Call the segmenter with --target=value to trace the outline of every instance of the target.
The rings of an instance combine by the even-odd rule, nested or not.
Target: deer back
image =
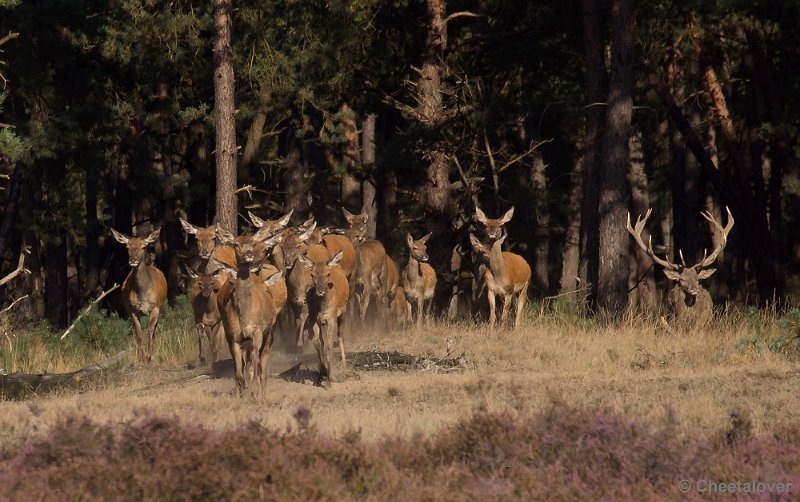
[[[357,281],[363,281],[370,280],[375,274],[384,274],[386,259],[386,252],[384,247],[378,240],[368,240],[363,242],[356,247],[357,258],[356,271]]]
[[[520,255],[510,252],[502,252],[502,256],[505,266],[507,279],[514,291],[517,291],[530,281],[532,272],[530,267],[526,260]]]
[[[334,256],[340,251],[344,252],[342,258],[339,264],[349,278],[355,270],[356,266],[356,250],[350,239],[342,235],[332,234],[327,234],[322,237],[323,243],[329,252],[330,256]]]
[[[390,299],[394,294],[394,290],[398,287],[400,275],[399,270],[395,261],[388,255],[386,255],[386,284],[387,294],[390,295]]]
[[[420,272],[422,276],[423,282],[423,289],[425,298],[431,298],[433,295],[437,281],[437,277],[435,271],[431,265],[427,263],[420,263]]]
[[[282,276],[278,279],[273,284],[266,286],[273,300],[277,314],[282,311],[288,299],[288,294],[287,285],[285,280]],[[263,264],[257,275],[264,281],[267,281],[276,274],[282,271],[273,265],[269,264]]]

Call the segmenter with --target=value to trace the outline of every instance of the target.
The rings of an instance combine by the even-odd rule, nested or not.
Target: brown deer
[[[627,229],[639,247],[657,263],[663,267],[663,272],[667,278],[675,283],[667,295],[667,311],[670,319],[685,326],[700,326],[706,324],[713,314],[713,305],[710,293],[698,282],[711,276],[717,270],[711,267],[727,243],[727,237],[734,224],[734,218],[727,207],[728,223],[724,228],[707,212],[701,212],[702,216],[714,226],[721,233],[721,238],[717,246],[710,255],[704,249],[704,256],[700,261],[690,267],[686,265],[682,251],[678,252],[682,264],[671,263],[668,259],[660,259],[652,249],[652,238],[645,244],[641,235],[647,220],[651,216],[652,209],[648,210],[644,217],[638,216],[635,226],[631,225],[630,213],[628,214]]]
[[[114,239],[125,245],[128,252],[130,271],[123,282],[121,290],[124,308],[131,318],[137,345],[137,356],[140,361],[145,361],[145,356],[142,337],[142,328],[139,317],[144,316],[149,316],[149,323],[147,328],[148,342],[147,363],[152,362],[155,333],[160,313],[160,308],[167,296],[167,284],[164,274],[156,267],[146,264],[146,258],[147,248],[158,240],[161,229],[157,229],[145,238],[129,237],[111,228]]]
[[[234,237],[230,232],[218,225],[217,231],[221,241],[232,246],[236,255],[236,267],[231,267],[212,258],[214,265],[228,272],[232,277],[222,288],[218,296],[218,304],[226,337],[235,368],[236,392],[240,396],[248,385],[257,380],[260,391],[264,388],[268,375],[268,365],[271,348],[274,338],[273,329],[278,313],[268,288],[283,278],[281,272],[275,273],[266,281],[257,274],[271,250],[281,239],[281,235],[269,236],[269,229],[260,229],[255,235]]]
[[[327,377],[328,386],[334,381],[332,359],[332,340],[338,339],[342,363],[342,367],[346,369],[346,363],[343,324],[349,297],[349,284],[342,268],[338,265],[344,253],[340,251],[330,259],[313,260],[303,255],[298,255],[298,260],[309,273],[312,281],[312,292],[310,296],[311,310],[310,324],[318,335],[314,342],[319,358],[320,383],[323,384],[323,376]]]
[[[409,256],[407,266],[403,269],[402,280],[402,286],[406,299],[410,305],[412,321],[416,317],[417,328],[421,328],[423,317],[428,318],[432,302],[437,279],[434,269],[427,263],[428,257],[425,243],[431,237],[430,233],[415,241],[411,234],[406,234],[406,241],[409,248]]]
[[[469,234],[470,241],[484,267],[482,279],[485,283],[486,294],[489,306],[489,334],[493,333],[496,317],[496,297],[500,296],[503,302],[500,323],[504,324],[513,295],[517,294],[517,305],[514,329],[518,329],[527,295],[527,289],[531,276],[531,268],[524,258],[514,253],[508,252],[503,252],[501,247],[506,238],[505,234],[490,245],[481,243],[474,235]]]
[[[218,343],[223,335],[220,331],[222,327],[221,316],[217,300],[219,291],[229,279],[229,275],[225,270],[216,269],[211,272],[207,272],[196,270],[187,265],[185,269],[194,282],[191,289],[190,297],[194,315],[195,325],[198,332],[198,345],[200,362],[201,366],[206,364],[205,352],[210,353],[212,365],[216,360],[218,349]],[[208,341],[208,345],[204,351],[204,340]]]
[[[476,211],[475,213],[477,221],[483,225],[488,244],[492,244],[497,240],[504,235],[504,225],[512,219],[514,212],[514,207],[511,207],[501,218],[495,219],[487,218],[484,212],[480,208],[476,206]]]
[[[293,213],[293,208],[285,215],[275,220],[263,220],[251,212],[248,211],[249,218],[255,227],[259,229],[266,228],[273,235],[281,233],[286,237],[290,229],[286,228]],[[279,245],[273,249],[273,262],[276,268],[282,271],[284,270],[282,250]]]
[[[353,283],[354,287],[355,304],[362,328],[366,321],[366,315],[373,295],[377,298],[378,317],[386,315],[387,294],[385,288],[388,281],[388,272],[386,262],[387,254],[383,245],[378,240],[367,240],[361,242],[356,248],[357,260]]]
[[[294,317],[296,341],[297,348],[304,345],[309,313],[308,294],[312,284],[309,271],[304,266],[298,266],[298,260],[300,256],[306,256],[313,261],[330,260],[330,254],[324,246],[315,244],[308,246],[307,242],[317,225],[313,224],[301,233],[290,233],[280,245],[284,258],[284,266],[288,276],[286,280],[288,292],[288,300]]]
[[[389,300],[389,306],[388,306],[390,321],[390,327],[403,326],[409,325],[412,321],[411,314],[411,305],[407,300],[403,286],[399,285],[395,290],[393,295]]]
[[[216,305],[216,294],[206,295],[201,284],[204,280],[206,283],[219,281],[217,291],[228,278],[226,273],[211,279],[217,269],[208,264],[211,257],[230,266],[235,266],[236,260],[234,250],[229,246],[221,245],[217,237],[216,226],[198,227],[181,218],[180,221],[185,233],[195,236],[197,247],[197,261],[191,269],[187,266],[187,271],[194,281],[190,291],[190,296],[198,334],[198,349],[200,365],[206,365],[206,360],[203,341],[207,339],[212,356],[212,364],[216,360],[216,341],[211,338],[218,336],[218,327],[221,326]]]
[[[361,242],[366,241],[368,229],[367,225],[368,221],[368,213],[363,213],[356,215],[351,213],[342,207],[342,211],[348,224],[345,234],[352,242],[354,246],[358,246]]]

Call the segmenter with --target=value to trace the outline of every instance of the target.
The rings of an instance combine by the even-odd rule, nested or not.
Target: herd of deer
[[[298,348],[312,340],[319,358],[320,383],[325,387],[333,382],[332,342],[337,339],[343,368],[346,364],[343,324],[347,316],[364,326],[370,303],[376,301],[378,315],[387,324],[421,324],[429,316],[437,282],[435,269],[427,263],[426,243],[432,234],[416,239],[407,233],[407,265],[401,270],[378,240],[367,239],[367,214],[353,214],[344,209],[346,228],[318,228],[313,218],[294,228],[288,225],[292,211],[277,220],[264,220],[249,212],[250,220],[258,230],[252,235],[236,236],[218,224],[200,228],[180,219],[186,233],[196,238],[197,257],[186,269],[192,281],[190,294],[198,336],[198,348],[201,365],[206,363],[206,352],[215,357],[218,343],[225,338],[234,363],[237,395],[250,386],[258,393],[265,385],[275,326],[280,322],[291,327]],[[484,240],[469,233],[474,265],[470,276],[473,301],[485,299],[488,305],[488,328],[491,335],[497,321],[497,297],[501,305],[499,322],[504,325],[512,300],[516,296],[515,330],[520,325],[532,268],[521,255],[501,250],[506,237],[504,226],[513,216],[513,207],[500,218],[490,219],[477,207],[475,217],[482,227]],[[162,271],[148,263],[147,247],[159,239],[159,229],[144,238],[130,237],[112,229],[113,237],[128,248],[130,271],[122,285],[123,303],[132,321],[139,359],[151,362],[160,308],[167,295],[167,283]],[[711,310],[711,296],[698,282],[714,273],[709,267],[723,249],[734,220],[728,211],[728,224],[724,229],[706,213],[702,214],[723,234],[717,248],[694,266],[687,266],[681,253],[681,265],[659,258],[640,236],[650,212],[632,228],[629,216],[627,228],[639,246],[664,269],[665,276],[677,284],[668,295],[668,304],[679,317],[694,308]],[[145,356],[140,316],[149,316],[147,352]]]

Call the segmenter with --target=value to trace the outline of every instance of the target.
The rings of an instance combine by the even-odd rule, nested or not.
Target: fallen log
[[[6,375],[0,374],[0,400],[20,400],[49,393],[59,389],[70,389],[82,386],[121,371],[125,366],[124,364],[130,353],[129,348],[99,363],[73,372],[57,374],[27,374],[18,372]]]

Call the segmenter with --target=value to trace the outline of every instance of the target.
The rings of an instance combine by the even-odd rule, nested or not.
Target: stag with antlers
[[[647,220],[651,216],[652,209],[648,210],[644,217],[638,216],[635,226],[631,225],[630,213],[627,220],[627,230],[634,238],[638,246],[657,263],[662,266],[665,276],[676,283],[667,295],[667,305],[669,317],[676,323],[697,327],[705,324],[711,317],[713,304],[709,293],[699,282],[709,277],[717,270],[711,267],[727,244],[727,237],[734,224],[734,218],[727,207],[728,223],[724,228],[707,212],[701,213],[704,218],[710,222],[721,235],[718,245],[710,254],[705,249],[703,259],[691,266],[687,266],[682,251],[679,250],[680,264],[674,263],[665,258],[659,258],[653,250],[651,237],[646,245],[642,238],[642,232]]]

